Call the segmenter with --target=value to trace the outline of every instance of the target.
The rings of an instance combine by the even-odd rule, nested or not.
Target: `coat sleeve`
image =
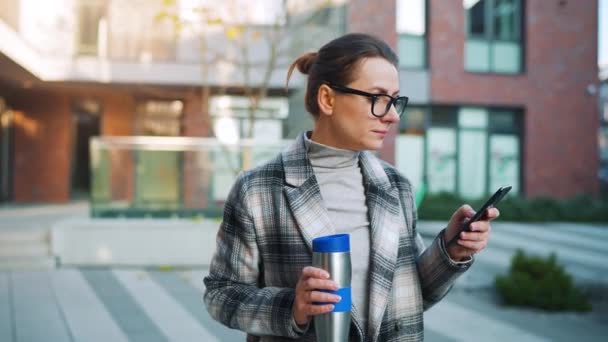
[[[204,296],[204,300],[208,311],[214,319],[231,328],[241,330],[253,335],[272,335],[295,338],[300,337],[303,332],[296,330],[292,324],[292,306],[295,296],[295,290],[290,288],[261,287],[260,256],[257,243],[254,222],[248,206],[247,180],[246,176],[241,175],[233,187],[225,204],[223,220],[218,231],[216,251],[211,263],[209,274],[204,280],[206,288]]]
[[[407,180],[403,179],[407,184],[408,191],[405,191],[405,196],[411,197],[404,203],[409,203],[409,208],[405,209],[411,211],[413,219],[412,220],[414,238],[418,256],[416,261],[417,269],[420,281],[423,299],[423,305],[425,310],[429,308],[442,299],[449,291],[457,278],[467,270],[473,264],[473,258],[463,262],[457,262],[452,260],[447,252],[444,242],[443,236],[445,229],[438,233],[431,244],[426,249],[422,239],[416,228],[417,222],[417,211],[413,194]]]

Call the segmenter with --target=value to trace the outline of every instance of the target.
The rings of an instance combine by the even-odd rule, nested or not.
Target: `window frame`
[[[526,0],[516,0],[516,15],[514,20],[516,21],[514,26],[518,39],[508,40],[496,39],[494,29],[494,10],[495,0],[484,0],[484,23],[485,31],[483,35],[473,35],[470,31],[470,20],[469,10],[464,9],[464,14],[465,18],[464,22],[465,46],[465,62],[463,66],[465,72],[475,74],[484,74],[506,76],[519,76],[527,72],[526,63]],[[503,72],[495,70],[494,62],[494,51],[493,47],[495,42],[506,42],[519,43],[520,53],[519,59],[520,67],[517,72]],[[466,43],[470,41],[474,41],[487,43],[489,47],[488,52],[488,61],[489,67],[487,71],[471,70],[466,68]]]
[[[404,117],[408,114],[407,110],[413,108],[424,111],[424,123],[422,129],[422,135],[424,139],[423,148],[424,159],[422,169],[423,175],[423,179],[426,183],[428,172],[428,155],[429,151],[428,132],[430,128],[450,128],[455,130],[455,139],[454,143],[456,153],[454,161],[456,165],[454,176],[454,192],[460,196],[461,192],[459,181],[460,173],[460,138],[461,131],[468,131],[485,132],[486,140],[486,149],[485,147],[486,161],[484,167],[486,175],[484,187],[486,196],[491,194],[497,189],[489,189],[491,181],[490,168],[490,142],[493,135],[500,135],[509,134],[516,135],[519,141],[518,154],[519,158],[518,183],[518,195],[523,196],[526,192],[524,181],[525,159],[525,133],[524,121],[525,109],[521,107],[497,106],[490,106],[475,104],[443,105],[445,104],[435,105],[414,104],[407,107]],[[459,124],[459,115],[461,108],[468,108],[479,108],[487,111],[488,119],[486,128],[481,128],[461,127]],[[497,127],[492,119],[493,115],[499,112],[510,112],[513,117],[513,123],[511,127]],[[445,111],[449,117],[447,121],[437,125],[433,125],[432,114],[438,110]],[[409,126],[405,123],[399,125],[398,134],[402,135],[406,135],[408,130],[412,128],[417,131],[421,127],[413,126]]]
[[[428,34],[430,26],[429,23],[430,15],[429,13],[430,9],[429,0],[421,0],[425,3],[423,4],[425,13],[424,18],[424,34],[420,36],[414,34],[397,32],[397,52],[400,59],[399,66],[399,70],[412,71],[428,70],[430,65],[429,54],[429,43]],[[412,37],[416,38],[421,37],[423,41],[423,51],[422,64],[420,67],[408,66],[401,65],[401,57],[399,49],[399,41],[401,37]]]

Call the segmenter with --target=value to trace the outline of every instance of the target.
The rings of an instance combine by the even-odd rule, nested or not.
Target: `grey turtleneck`
[[[362,173],[358,162],[359,152],[334,148],[310,140],[307,132],[305,139],[308,157],[313,168],[328,215],[335,228],[336,233],[350,233],[352,273],[351,287],[353,304],[356,309],[361,326],[365,333],[367,326],[369,289],[368,272],[370,260],[370,231],[367,206],[365,196]]]

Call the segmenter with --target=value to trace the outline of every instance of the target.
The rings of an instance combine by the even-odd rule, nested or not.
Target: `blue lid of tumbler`
[[[313,239],[312,244],[313,248],[313,252],[327,253],[336,252],[350,252],[350,245],[349,234],[335,234],[337,235],[332,235],[320,237]]]

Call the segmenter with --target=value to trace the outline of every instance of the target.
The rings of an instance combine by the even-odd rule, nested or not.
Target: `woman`
[[[486,220],[473,223],[471,232],[463,232],[457,242],[447,247],[444,243],[458,232],[459,225],[474,213],[466,204],[455,212],[447,226],[426,250],[416,229],[416,211],[410,183],[390,165],[376,158],[369,150],[378,150],[391,126],[397,123],[407,104],[407,97],[399,96],[398,58],[386,43],[369,35],[349,33],[326,44],[318,52],[303,55],[291,65],[287,80],[295,67],[308,77],[305,105],[315,120],[313,131],[301,134],[290,148],[265,165],[241,174],[230,192],[217,240],[217,250],[211,264],[210,273],[205,279],[205,302],[211,315],[226,326],[248,332],[248,341],[276,341],[294,338],[314,342],[315,335],[310,323],[313,316],[330,312],[334,305],[316,305],[312,302],[336,303],[341,298],[319,290],[337,290],[326,271],[311,266],[311,241],[316,237],[338,233],[350,233],[353,271],[352,288],[353,301],[350,339],[354,341],[423,340],[423,311],[445,296],[455,279],[472,265],[474,254],[486,247],[490,229],[489,221],[498,216],[497,209],[489,209]]]

